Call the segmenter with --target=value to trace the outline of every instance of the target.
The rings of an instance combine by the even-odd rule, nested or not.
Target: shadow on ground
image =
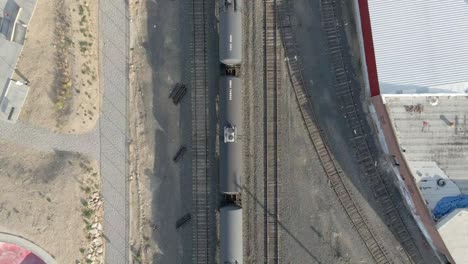
[[[188,213],[192,213],[192,115],[193,42],[191,15],[192,6],[182,1],[162,0],[158,1],[146,0],[148,16],[147,26],[148,40],[144,44],[152,71],[152,81],[144,90],[149,90],[149,94],[153,94],[153,98],[146,98],[145,106],[152,106],[152,114],[154,118],[154,151],[155,155],[154,168],[145,171],[151,178],[151,189],[153,193],[153,213],[151,217],[158,228],[152,237],[160,249],[153,257],[153,263],[191,263],[193,259],[192,252],[192,234],[194,230],[194,218],[192,214],[192,220],[177,230],[175,226],[177,220]],[[211,255],[214,263],[216,244],[215,214],[217,179],[214,168],[215,148],[215,101],[217,82],[217,73],[213,69],[218,67],[217,60],[217,49],[212,49],[218,41],[215,37],[214,2],[205,8],[210,10],[207,23],[207,54],[209,71],[207,76],[208,94],[208,114],[210,118],[208,141],[209,174],[212,178],[210,189],[213,202],[210,206],[210,219],[213,223],[210,227]],[[175,105],[169,97],[170,92],[178,82],[186,84],[188,91],[179,104]],[[188,150],[177,164],[172,158],[183,145]]]
[[[145,106],[152,106],[154,137],[154,168],[146,169],[145,173],[151,178],[151,187],[153,198],[151,221],[158,227],[152,237],[158,246],[159,251],[153,257],[153,263],[189,263],[191,259],[191,247],[192,227],[188,225],[176,231],[175,224],[176,220],[191,210],[191,155],[188,151],[178,163],[174,163],[172,159],[179,148],[184,144],[190,149],[191,133],[191,97],[189,91],[177,106],[168,98],[171,90],[177,82],[188,83],[190,72],[185,60],[189,45],[189,26],[186,14],[187,8],[175,1],[154,1],[148,0],[146,3],[148,15],[147,25],[148,39],[143,45],[148,55],[148,63],[151,67],[152,80],[145,84],[144,90],[149,94],[153,94],[152,98],[145,98]]]

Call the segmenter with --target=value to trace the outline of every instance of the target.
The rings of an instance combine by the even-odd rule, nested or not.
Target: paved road
[[[15,123],[0,122],[0,138],[9,142],[20,145],[28,146],[41,151],[50,151],[51,149],[61,151],[66,151],[77,152],[89,155],[93,158],[98,159],[99,157],[99,140],[97,128],[86,134],[78,135],[71,135],[54,133],[46,129],[32,126],[19,121]]]
[[[101,0],[100,5],[99,16],[101,59],[101,82],[104,93],[102,107],[102,111],[99,125],[100,137],[100,157],[101,173],[103,180],[104,217],[104,234],[106,238],[106,263],[118,264],[123,263],[128,263],[129,258],[128,237],[128,221],[129,217],[128,208],[127,159],[127,108],[129,32],[128,3],[124,0]]]

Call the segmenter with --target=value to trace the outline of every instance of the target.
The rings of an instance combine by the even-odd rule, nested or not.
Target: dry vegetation
[[[18,65],[18,70],[30,80],[31,88],[20,119],[58,132],[69,133],[83,133],[89,131],[95,126],[99,113],[100,99],[98,69],[97,25],[98,1],[88,0],[43,0],[38,2],[36,10],[29,27],[26,43]]]
[[[102,221],[103,209],[99,190],[101,185],[96,163],[79,154],[59,151],[46,153],[0,142],[0,146],[8,155],[0,155],[0,186],[2,186],[2,198],[0,202],[0,232],[10,233],[24,237],[34,242],[47,251],[60,263],[103,263],[104,250],[104,240],[102,234]]]

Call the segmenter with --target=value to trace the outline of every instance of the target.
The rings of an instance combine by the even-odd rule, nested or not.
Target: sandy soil
[[[131,33],[131,44],[132,50],[131,57],[132,65],[130,75],[130,94],[129,98],[131,107],[137,110],[129,112],[130,133],[131,143],[129,147],[130,171],[130,197],[131,201],[130,222],[130,236],[132,255],[133,253],[132,263],[149,263],[152,255],[159,251],[156,243],[150,239],[157,226],[150,220],[151,212],[152,194],[148,186],[150,186],[150,179],[145,176],[145,168],[152,168],[154,165],[154,155],[153,150],[148,142],[153,134],[146,129],[149,124],[147,124],[146,114],[149,109],[145,109],[142,86],[148,85],[152,80],[151,70],[144,69],[151,69],[146,58],[146,50],[140,45],[147,35],[146,24],[147,18],[146,5],[138,1],[132,1],[130,11],[131,17],[135,19],[132,24]]]
[[[9,155],[0,155],[0,186],[2,186],[2,192],[0,204],[0,232],[10,233],[21,236],[32,241],[47,251],[60,263],[103,263],[102,212],[102,203],[99,192],[100,182],[96,163],[78,154],[58,151],[50,153],[36,151],[5,143],[0,141],[1,148]],[[91,259],[86,262],[86,258]]]
[[[30,90],[20,117],[20,120],[58,132],[78,134],[91,130],[95,125],[98,118],[100,101],[98,73],[98,44],[96,40],[97,28],[98,1],[72,0],[39,0],[28,30],[26,42],[18,63],[18,72],[30,81]]]

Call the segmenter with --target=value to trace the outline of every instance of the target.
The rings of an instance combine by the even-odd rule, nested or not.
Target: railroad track
[[[278,242],[279,238],[278,229],[278,120],[278,98],[280,90],[279,60],[280,52],[279,41],[277,27],[277,0],[264,0],[264,122],[264,202],[264,263],[279,263],[279,249]]]
[[[352,89],[350,75],[347,70],[345,65],[344,59],[347,54],[342,48],[346,44],[342,43],[341,35],[343,32],[342,22],[338,19],[339,5],[336,0],[321,0],[321,12],[322,28],[325,34],[330,56],[332,69],[335,81],[334,86],[340,102],[343,114],[347,120],[348,126],[353,132],[352,142],[354,146],[355,154],[360,166],[361,170],[366,176],[371,185],[373,192],[385,214],[384,218],[404,248],[409,261],[416,263],[424,263],[421,253],[415,244],[403,221],[397,208],[393,201],[380,172],[375,165],[375,161],[366,139],[366,135],[361,123],[364,118],[360,118],[358,108],[360,98],[355,96]]]
[[[191,91],[192,113],[192,218],[193,222],[192,249],[192,263],[210,263],[212,259],[210,229],[210,176],[208,172],[209,167],[208,156],[208,101],[207,64],[206,32],[207,26],[207,4],[205,0],[192,0],[191,13],[193,35],[192,52],[191,79],[192,87]]]
[[[279,11],[279,21],[281,36],[287,57],[289,77],[297,100],[302,117],[307,129],[309,137],[319,157],[322,166],[329,180],[330,185],[333,189],[337,196],[339,201],[348,217],[375,261],[379,264],[391,263],[386,251],[377,239],[364,214],[359,206],[356,202],[351,191],[347,187],[343,179],[344,175],[341,169],[328,148],[326,144],[326,138],[318,126],[312,103],[304,82],[302,72],[302,67],[297,49],[294,35],[292,30],[288,12],[283,6]]]

